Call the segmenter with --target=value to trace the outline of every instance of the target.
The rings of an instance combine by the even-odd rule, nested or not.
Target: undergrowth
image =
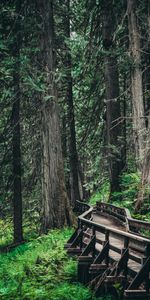
[[[92,194],[91,199],[90,197],[89,202],[91,205],[95,205],[97,201],[107,202],[109,197],[109,184],[106,180],[106,184],[105,182],[96,192]]]
[[[0,299],[3,300],[48,300],[96,300],[91,291],[87,288],[77,283],[77,263],[66,255],[64,248],[65,243],[72,233],[72,229],[67,229],[55,230],[50,231],[48,235],[44,235],[33,240],[18,247],[9,253],[0,255]],[[103,300],[104,298],[98,298]],[[111,298],[107,298],[107,300]]]
[[[140,182],[140,175],[137,173],[124,173],[121,177],[121,190],[122,191],[113,193],[113,199],[112,204],[113,204],[120,207],[125,207],[129,209],[133,218],[139,219],[141,220],[150,222],[149,199],[149,189],[146,190],[147,199],[145,199],[144,204],[140,213],[136,214],[134,212],[135,202],[139,188]],[[93,205],[98,201],[108,202],[109,196],[109,183],[106,181],[91,197],[89,201],[90,204]]]
[[[9,245],[13,242],[13,222],[12,218],[8,217],[4,219],[0,219],[0,247],[3,247]],[[28,241],[32,240],[38,237],[39,235],[39,230],[36,225],[35,222],[26,220],[25,219],[23,227],[24,239]]]

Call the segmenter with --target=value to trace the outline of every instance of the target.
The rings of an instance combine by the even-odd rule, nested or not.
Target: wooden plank
[[[83,230],[81,229],[79,230],[78,231],[78,232],[75,238],[72,242],[72,247],[78,246],[80,244],[81,245],[83,234]]]
[[[141,264],[142,260],[142,258],[138,256],[131,254],[129,254],[129,259],[130,259],[140,264]]]
[[[96,243],[95,236],[93,236],[91,240],[89,242],[86,247],[83,251],[81,255],[81,256],[85,256],[89,254],[91,251],[94,255],[95,245],[95,241]]]
[[[117,276],[107,276],[105,280],[105,283],[121,283],[125,280],[125,276],[121,275]]]
[[[126,232],[121,231],[117,229],[111,228],[106,226],[100,225],[102,224],[97,224],[92,221],[84,219],[82,216],[79,216],[79,217],[83,224],[85,224],[89,226],[90,228],[94,226],[96,231],[100,231],[101,233],[102,229],[104,231],[108,230],[111,233],[113,233],[117,235],[122,238],[123,237],[127,237],[132,240],[135,241],[143,242],[144,243],[150,245],[150,239],[139,236],[137,236],[133,234]]]
[[[78,227],[72,235],[67,242],[67,244],[65,245],[72,243],[74,239],[75,239],[78,233]]]
[[[95,259],[93,263],[94,264],[100,263],[99,264],[103,262],[103,260],[108,258],[109,246],[109,242],[107,242],[104,244],[104,248],[103,246],[102,250]]]
[[[131,218],[129,212],[123,208],[120,208],[104,203],[97,205],[98,211],[103,213],[98,214],[90,207],[83,206],[82,211],[83,211],[87,208],[88,210],[78,217],[80,226],[84,229],[82,232],[82,237],[80,232],[77,233],[74,240],[72,239],[73,246],[78,246],[82,240],[80,240],[83,236],[83,241],[82,246],[86,245],[79,259],[80,265],[80,271],[82,274],[82,267],[84,267],[84,272],[82,280],[86,282],[89,275],[85,272],[91,272],[91,276],[95,275],[98,272],[106,270],[103,275],[92,281],[95,286],[96,293],[103,282],[113,282],[116,276],[118,277],[121,271],[126,270],[133,279],[129,286],[126,296],[133,299],[135,291],[135,296],[140,295],[137,291],[138,287],[142,288],[144,298],[145,294],[144,293],[145,290],[142,282],[146,280],[146,288],[148,285],[148,278],[146,278],[150,263],[148,259],[146,268],[145,263],[141,269],[143,256],[149,255],[150,243],[150,239],[141,236],[130,232],[125,231],[129,229],[128,225],[130,221],[130,226],[137,228],[135,229],[148,228],[150,225],[145,222],[137,221]],[[117,262],[116,266],[112,271],[117,272],[111,274],[111,269],[106,267],[108,264],[108,257],[110,262],[110,263]],[[68,241],[67,247],[70,252],[73,250],[78,252],[78,248],[73,249]],[[98,253],[93,263],[93,261],[91,254],[93,250]],[[105,238],[107,242],[103,248],[102,247]],[[104,259],[107,260],[107,263],[101,264]],[[122,250],[125,246],[124,253],[121,257]],[[96,235],[91,240],[92,233]],[[122,224],[123,220],[127,224]],[[104,248],[108,244],[108,249]],[[86,233],[85,229],[88,229]]]
[[[138,288],[140,285],[144,280],[145,279],[146,281],[146,277],[149,276],[150,268],[150,256],[145,262],[143,266],[138,273],[134,279],[131,283],[128,288],[130,290]]]
[[[147,295],[147,294],[146,290],[125,290],[124,292],[126,296],[133,296],[131,297],[135,296],[139,296],[137,295],[143,296]]]
[[[139,229],[143,229],[150,230],[150,222],[140,221],[142,220],[137,220],[132,218],[128,218],[129,226],[132,226]]]
[[[97,270],[106,269],[107,268],[106,264],[98,264],[92,263],[90,267],[91,272],[93,270]]]
[[[121,254],[121,248],[119,248],[110,244],[110,250],[112,250],[120,254]]]
[[[77,256],[81,255],[82,251],[81,249],[77,248],[68,248],[67,251],[68,255],[74,256],[78,255]]]

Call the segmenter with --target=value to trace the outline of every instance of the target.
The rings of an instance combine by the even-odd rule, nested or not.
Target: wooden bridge
[[[150,239],[143,234],[150,232],[150,223],[133,219],[127,209],[100,202],[97,202],[96,206],[92,207],[82,202],[78,202],[78,210],[81,215],[78,218],[78,227],[65,246],[69,255],[73,255],[78,257],[78,281],[87,285],[95,292],[96,296],[100,295],[102,291],[116,291],[121,295],[122,299],[135,299],[146,300],[150,299]]]

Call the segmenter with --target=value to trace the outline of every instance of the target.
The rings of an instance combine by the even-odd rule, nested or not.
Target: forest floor
[[[51,230],[47,235],[43,235],[32,240],[31,241],[21,245],[7,254],[0,254],[0,299],[3,300],[57,300],[96,300],[91,291],[77,282],[77,262],[67,256],[63,246],[72,233],[74,229],[65,228],[61,230]],[[110,295],[105,297],[100,297],[99,300],[105,299],[110,300]]]
[[[80,285],[77,281],[77,262],[74,260],[68,257],[64,249],[64,245],[71,235],[74,229],[75,228],[66,228],[59,230],[52,230],[46,235],[39,236],[36,223],[30,220],[24,222],[24,237],[27,242],[17,247],[9,253],[4,254],[0,253],[0,300],[96,300],[96,299],[92,293],[87,287]],[[133,210],[134,204],[135,185],[131,185],[131,181],[122,194],[116,193],[116,198],[115,205],[122,206],[129,208],[132,216],[146,221],[150,221],[150,214],[147,209],[148,202],[145,206],[145,213],[135,215]],[[0,220],[0,247],[11,244],[13,233],[12,219],[7,218],[7,220]],[[101,187],[101,190],[93,194],[89,202],[90,204],[94,204],[98,201],[107,201],[109,193],[109,185],[107,183]],[[105,295],[97,299],[102,300],[106,299],[109,300],[113,298],[109,295]],[[122,197],[123,201],[120,201],[120,196]]]

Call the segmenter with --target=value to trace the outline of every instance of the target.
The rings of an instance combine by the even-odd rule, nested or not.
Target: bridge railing
[[[78,265],[78,278],[81,283],[88,283],[90,279],[91,286],[95,285],[94,290],[98,294],[99,288],[103,283],[105,279],[110,282],[116,282],[116,278],[127,284],[127,288],[124,292],[125,297],[129,295],[134,299],[134,295],[138,296],[144,295],[148,295],[150,291],[149,284],[150,251],[150,239],[130,231],[139,228],[147,229],[150,224],[145,222],[132,219],[128,210],[123,208],[116,207],[116,206],[98,202],[96,207],[92,207],[85,203],[78,201],[78,210],[83,213],[78,218],[78,227],[65,246],[68,250],[68,253],[79,256]],[[95,211],[100,212],[104,215],[107,214],[106,218],[112,217],[125,224],[126,226],[126,230],[117,228],[122,228],[122,226],[115,227],[115,228],[98,223],[92,219]],[[130,277],[131,283],[127,282]],[[139,289],[142,283],[142,290]],[[100,223],[101,218],[98,218]]]
[[[104,214],[110,214],[108,215],[112,216],[118,220],[122,223],[123,221],[125,224],[127,216],[127,215],[131,217],[130,214],[130,212],[126,209],[115,206],[114,205],[101,202],[97,202],[96,204],[96,208],[98,212],[102,212]]]
[[[142,220],[137,220],[132,218],[128,218],[129,230],[130,231],[140,235],[144,236],[146,235],[150,237],[150,222],[140,221]]]
[[[98,202],[94,208],[85,203],[78,201],[78,211],[83,212],[78,218],[78,227],[65,246],[70,254],[78,256],[78,278],[80,282],[86,284],[90,282],[90,287],[94,286],[94,290],[98,296],[99,288],[101,287],[105,280],[112,283],[119,279],[127,289],[124,290],[125,299],[133,299],[134,295],[138,296],[145,295],[147,296],[150,292],[149,281],[150,255],[150,239],[130,231],[138,228],[146,229],[150,224],[145,222],[132,219],[128,210],[123,208],[116,207],[116,206]],[[105,215],[108,218],[112,217],[126,225],[126,231],[124,226],[118,226],[117,229],[103,224],[97,223],[93,219],[94,213],[95,211]]]
[[[96,211],[108,216],[112,217],[119,222],[125,224],[126,226],[127,231],[144,237],[146,232],[146,236],[150,235],[150,223],[148,222],[143,221],[134,219],[132,218],[130,213],[128,209],[124,208],[118,207],[114,205],[102,202],[97,202],[96,205]],[[76,204],[76,208],[79,214],[81,214],[85,213],[86,218],[91,219],[92,217],[92,215],[93,207],[86,203],[85,202],[77,201]]]
[[[85,213],[83,212],[87,212],[91,207],[93,209],[90,205],[84,202],[80,201],[77,200],[76,203],[76,207],[75,207],[77,212],[80,214]]]
[[[150,239],[130,233],[131,232],[126,232],[96,223],[89,219],[89,214],[91,214],[91,210],[89,209],[88,211],[83,213],[82,215],[78,217],[79,223],[78,221],[79,229],[83,231],[82,240],[82,245],[84,242],[84,237],[88,238],[89,233],[87,233],[87,228],[92,230],[91,231],[91,236],[95,235],[96,236],[96,240],[97,248],[99,243],[101,245],[105,243],[103,242],[108,242],[109,244],[109,249],[117,253],[122,253],[122,249],[129,249],[131,250],[129,254],[129,260],[132,261],[137,262],[137,263],[142,265],[144,260],[149,257],[150,253]],[[128,267],[131,273],[134,273],[134,271],[130,269],[129,265]],[[117,246],[117,241],[118,239],[118,244],[119,246]],[[115,243],[114,245],[114,238],[115,240],[116,245]],[[134,254],[134,251],[136,251],[136,254]],[[120,248],[120,243],[121,243],[121,247]]]
[[[148,232],[150,237],[150,223],[148,222],[143,221],[134,219],[132,218],[130,213],[128,209],[115,206],[114,205],[101,202],[97,202],[96,205],[96,209],[97,211],[110,216],[114,217],[114,218],[122,223],[126,224],[127,231],[132,232],[139,235],[144,236],[144,233],[145,231],[148,237]]]

